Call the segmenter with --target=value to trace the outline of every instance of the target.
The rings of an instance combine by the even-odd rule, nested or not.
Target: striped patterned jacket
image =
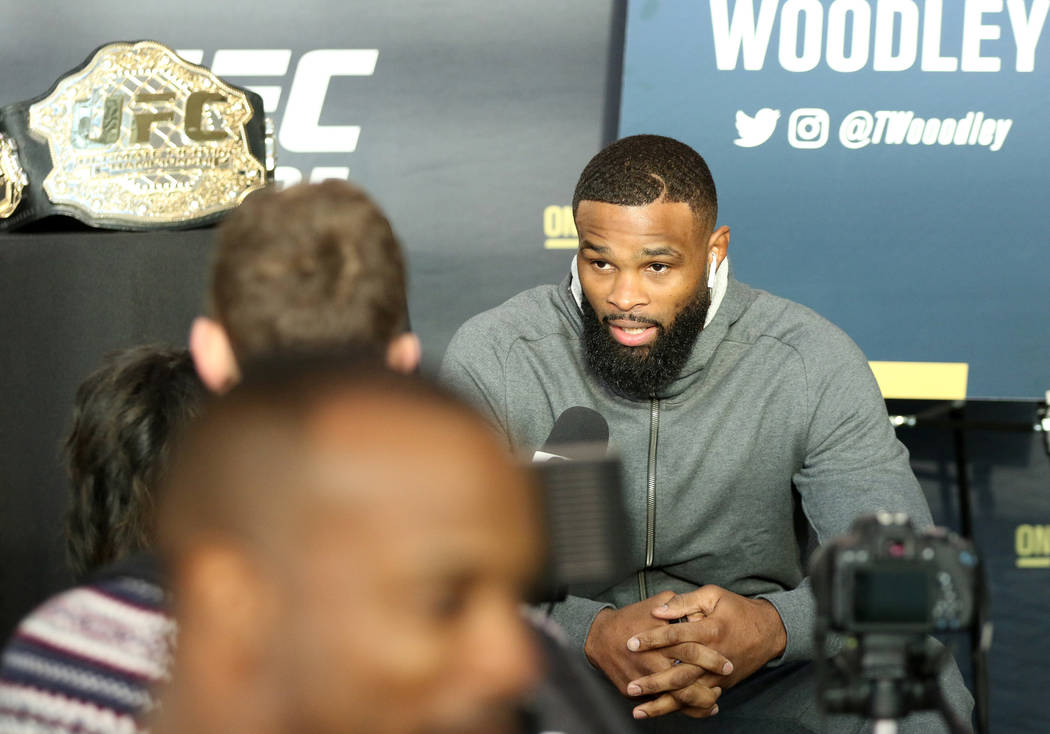
[[[175,624],[167,612],[167,598],[151,559],[138,558],[110,566],[86,583],[52,597],[21,622],[0,658],[0,732],[6,734],[134,734],[145,731],[140,720],[153,704],[153,688],[167,677],[174,645]]]

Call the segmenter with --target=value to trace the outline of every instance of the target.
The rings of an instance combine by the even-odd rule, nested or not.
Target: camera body
[[[856,519],[849,534],[826,545],[818,551],[811,567],[811,580],[817,601],[818,618],[828,630],[857,635],[877,633],[911,635],[959,631],[971,626],[976,609],[977,557],[973,544],[942,528],[917,531],[905,514],[882,513]]]
[[[811,581],[817,605],[816,628],[818,702],[827,713],[853,713],[888,724],[914,711],[939,710],[952,732],[969,732],[969,728],[950,707],[940,687],[939,674],[951,660],[950,650],[929,635],[974,629],[979,610],[980,570],[974,544],[940,527],[917,531],[906,515],[883,513],[857,518],[848,534],[819,548],[811,564]]]

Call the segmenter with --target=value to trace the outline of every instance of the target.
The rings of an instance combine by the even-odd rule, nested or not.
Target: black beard
[[[641,400],[657,395],[680,374],[702,329],[711,303],[709,289],[702,287],[694,298],[677,315],[668,327],[653,320],[625,314],[612,314],[600,320],[586,298],[582,299],[585,356],[589,369],[612,391],[628,399]],[[609,320],[629,320],[658,327],[657,337],[646,347],[629,347],[618,342],[612,337],[608,324]]]

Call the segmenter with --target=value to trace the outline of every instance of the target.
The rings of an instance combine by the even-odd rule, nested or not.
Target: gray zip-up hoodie
[[[863,354],[841,330],[805,307],[749,287],[731,277],[715,316],[701,332],[681,375],[652,400],[633,401],[613,394],[588,372],[583,355],[581,313],[570,292],[571,275],[558,285],[533,288],[466,322],[450,342],[442,367],[442,377],[481,408],[501,429],[513,450],[528,454],[542,446],[560,413],[573,405],[594,408],[610,425],[610,446],[624,461],[626,503],[631,524],[631,555],[637,573],[588,598],[576,594],[555,606],[554,616],[581,651],[594,617],[603,606],[624,606],[668,588],[679,593],[712,583],[746,596],[762,596],[775,605],[787,629],[787,647],[779,663],[807,659],[813,656],[814,601],[805,581],[799,539],[807,517],[820,542],[845,532],[857,515],[883,510],[907,512],[919,528],[931,523],[928,506],[889,422],[883,400]]]

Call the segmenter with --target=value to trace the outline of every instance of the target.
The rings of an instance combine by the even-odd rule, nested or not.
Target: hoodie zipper
[[[648,598],[646,570],[651,568],[654,560],[655,540],[655,520],[656,498],[655,492],[656,474],[656,457],[659,423],[659,400],[653,396],[650,400],[650,435],[647,474],[647,509],[645,566],[638,574],[638,580],[640,600]]]

